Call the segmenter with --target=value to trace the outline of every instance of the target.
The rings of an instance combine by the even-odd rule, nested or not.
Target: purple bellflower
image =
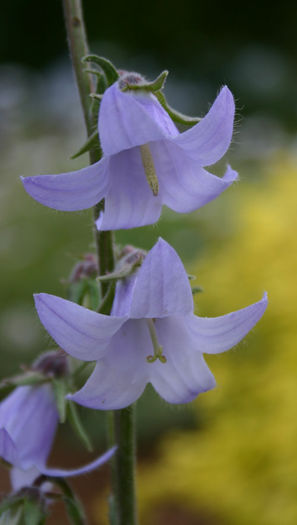
[[[97,360],[95,369],[81,390],[68,396],[79,404],[96,409],[120,409],[134,402],[142,393],[147,383],[151,383],[160,396],[170,403],[186,403],[192,400],[200,393],[215,387],[215,380],[204,360],[203,353],[213,354],[226,351],[238,343],[254,326],[264,313],[267,305],[266,295],[258,302],[238,311],[217,318],[202,318],[194,315],[192,292],[187,275],[180,259],[172,247],[160,239],[146,256],[142,265],[135,274],[118,282],[111,316],[103,315],[53,295],[39,294],[35,295],[35,303],[41,321],[49,333],[64,350],[74,357],[86,361]]]
[[[111,449],[91,463],[81,468],[70,470],[47,468],[46,464],[54,439],[58,423],[58,414],[52,390],[50,384],[45,384],[38,386],[19,386],[6,398],[0,404],[0,457],[13,466],[11,473],[11,480],[13,488],[17,490],[23,486],[29,485],[41,474],[60,477],[69,477],[86,473],[98,467],[108,461],[116,449]]]
[[[167,113],[153,94],[142,91],[121,91],[121,80],[107,89],[103,96],[100,107],[98,124],[101,144],[104,156],[99,162],[78,171],[54,175],[45,175],[22,178],[25,189],[33,198],[45,205],[58,210],[70,211],[81,210],[93,206],[104,198],[105,204],[97,222],[97,229],[102,230],[126,229],[154,223],[159,219],[163,204],[179,213],[187,213],[196,210],[218,196],[236,180],[238,174],[228,166],[225,175],[221,178],[210,173],[203,168],[216,163],[227,151],[232,137],[234,114],[234,102],[232,94],[227,87],[223,87],[207,115],[191,129],[180,133]]]

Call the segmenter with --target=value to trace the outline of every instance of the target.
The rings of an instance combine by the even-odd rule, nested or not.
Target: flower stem
[[[135,448],[134,425],[134,410],[132,406],[108,414],[108,436],[110,446],[117,444],[118,450],[112,460],[112,478],[113,494],[110,507],[110,517],[112,525],[137,525],[135,497]],[[95,120],[91,110],[91,100],[90,93],[94,91],[90,75],[83,70],[82,57],[89,53],[87,40],[82,11],[81,0],[63,0],[64,11],[69,47],[80,96],[88,137],[93,133]],[[113,231],[98,232],[95,227],[94,232],[99,268],[99,275],[104,275],[113,271],[114,267],[114,254]],[[98,149],[90,149],[90,164],[100,161],[100,154]],[[114,285],[106,281],[101,281],[102,297],[110,293],[109,287]],[[105,204],[101,202],[94,207],[94,220],[98,218],[100,212]],[[106,311],[103,313],[111,313]]]
[[[135,493],[135,433],[135,407],[131,405],[128,407],[120,410],[114,411],[114,420],[115,440],[119,447],[117,455],[117,473],[115,499],[116,509],[118,517],[117,525],[137,525],[136,502],[133,496]]]

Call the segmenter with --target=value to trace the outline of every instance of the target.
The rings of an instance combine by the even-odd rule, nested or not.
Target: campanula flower
[[[194,399],[199,393],[212,389],[215,385],[215,379],[204,361],[203,353],[212,354],[223,352],[237,344],[254,326],[264,313],[267,305],[267,297],[241,310],[217,318],[203,318],[194,315],[192,293],[187,275],[180,259],[172,247],[160,238],[135,274],[118,282],[111,316],[103,315],[53,295],[39,294],[35,295],[35,303],[41,321],[49,333],[64,350],[74,357],[86,361],[97,360],[95,369],[83,387],[69,398],[85,406],[98,409],[119,409],[133,403],[142,393],[147,383],[151,383],[160,396],[170,403],[185,403]]]
[[[69,470],[47,468],[46,464],[54,439],[58,423],[58,414],[51,386],[47,383],[37,386],[19,386],[6,398],[0,404],[0,457],[13,466],[11,473],[12,486],[16,490],[25,485],[30,485],[41,473],[49,476],[68,477],[82,474],[90,471],[100,466],[112,456],[114,449],[110,450],[90,464],[77,469]]]
[[[232,137],[234,114],[234,102],[232,94],[227,87],[223,87],[207,115],[192,128],[180,133],[153,93],[138,91],[121,91],[120,80],[107,89],[101,102],[98,121],[100,141],[104,155],[100,161],[79,171],[54,175],[45,175],[22,178],[25,189],[33,198],[45,205],[58,210],[70,211],[81,210],[93,206],[104,198],[106,202],[97,222],[98,230],[126,229],[154,223],[158,220],[163,204],[179,213],[188,213],[201,207],[221,194],[237,178],[237,174],[229,165],[222,179],[210,173],[203,167],[216,163],[227,151]]]

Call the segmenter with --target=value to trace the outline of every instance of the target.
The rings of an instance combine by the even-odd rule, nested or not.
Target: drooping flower
[[[45,205],[58,210],[71,211],[80,210],[91,207],[104,198],[105,204],[97,222],[98,230],[126,229],[154,223],[158,220],[163,204],[179,213],[187,213],[197,209],[214,199],[235,181],[238,174],[229,167],[222,179],[210,173],[203,167],[216,163],[227,151],[232,137],[234,114],[234,102],[232,94],[227,87],[223,87],[207,115],[191,129],[180,133],[167,113],[152,93],[141,91],[121,91],[119,81],[107,89],[101,102],[99,114],[99,135],[104,156],[102,160],[78,171],[56,175],[45,175],[22,178],[25,189],[33,198]]]
[[[64,350],[74,357],[85,361],[96,360],[96,367],[81,390],[68,397],[73,400],[88,407],[99,409],[119,409],[131,404],[141,395],[147,383],[151,383],[160,396],[170,403],[185,403],[194,399],[199,393],[212,389],[215,385],[215,380],[204,360],[203,353],[213,354],[226,351],[238,343],[254,326],[264,313],[267,305],[267,297],[241,310],[217,318],[202,318],[194,315],[192,294],[187,275],[180,259],[174,249],[160,238],[157,243],[145,258],[143,264],[133,276],[118,282],[111,316],[102,315],[53,295],[39,294],[35,295],[35,303],[41,321],[49,333]]]
[[[13,489],[17,490],[23,486],[30,485],[41,473],[49,476],[68,477],[82,474],[91,471],[106,462],[111,457],[115,450],[111,449],[91,463],[78,469],[70,470],[47,468],[46,464],[54,439],[58,423],[58,414],[51,386],[46,384],[35,386],[19,386],[6,398],[0,404],[0,457],[12,465],[11,478]]]

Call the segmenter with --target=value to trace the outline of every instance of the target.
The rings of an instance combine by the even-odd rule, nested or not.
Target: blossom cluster
[[[191,288],[187,274],[177,252],[161,237],[153,248],[126,274],[118,275],[112,309],[107,315],[65,299],[44,293],[35,294],[35,304],[41,322],[60,348],[78,361],[95,361],[95,368],[80,391],[68,393],[67,399],[90,408],[104,410],[124,408],[138,399],[149,382],[168,403],[188,403],[201,393],[214,388],[215,380],[204,359],[204,354],[216,354],[232,348],[253,328],[263,314],[267,305],[267,296],[246,308],[215,318],[203,318],[195,315]],[[105,199],[96,226],[100,231],[132,228],[154,223],[159,219],[163,204],[180,213],[188,213],[198,209],[217,197],[237,179],[237,173],[228,165],[222,178],[213,175],[206,168],[221,159],[229,147],[232,137],[235,107],[232,94],[227,87],[223,87],[208,113],[196,125],[181,133],[154,93],[148,90],[123,89],[125,82],[121,79],[106,89],[100,104],[98,129],[103,156],[100,161],[78,171],[56,175],[44,175],[22,178],[25,190],[37,201],[56,210],[73,211],[91,207]],[[36,386],[18,386],[0,405],[0,456],[13,466],[12,481],[14,488],[30,483],[39,475],[67,477],[89,471],[107,461],[116,450],[112,449],[91,464],[76,470],[68,471],[46,467],[58,422],[58,413],[51,385],[47,383]]]

